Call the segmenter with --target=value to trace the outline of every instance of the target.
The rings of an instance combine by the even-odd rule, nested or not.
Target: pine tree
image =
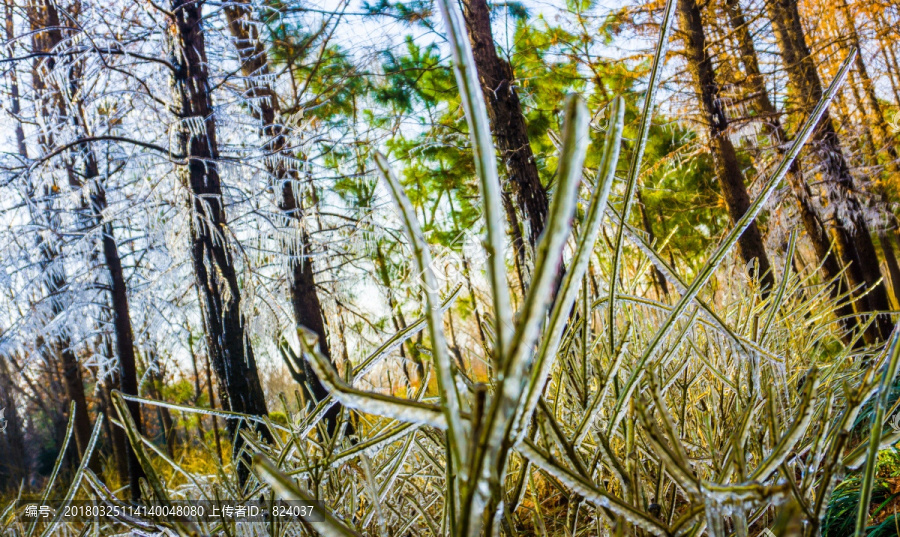
[[[685,54],[696,92],[699,96],[705,120],[709,129],[709,139],[712,147],[717,175],[732,222],[737,222],[745,213],[751,204],[735,149],[728,135],[728,119],[722,107],[712,61],[708,54],[700,8],[695,0],[679,0],[678,5],[685,47]],[[740,252],[746,264],[756,264],[751,274],[758,279],[765,294],[771,292],[775,285],[774,274],[763,244],[762,235],[754,221],[742,235],[739,241]]]
[[[204,315],[209,356],[217,376],[222,404],[229,410],[257,416],[266,416],[267,408],[252,347],[245,331],[240,305],[241,293],[229,244],[221,181],[218,171],[219,152],[216,137],[216,125],[210,92],[208,66],[203,29],[202,4],[183,0],[172,0],[170,9],[173,19],[169,28],[168,45],[169,60],[173,67],[171,75],[173,110],[179,120],[174,142],[182,161],[178,168],[179,179],[191,194],[191,258],[201,299],[201,308]],[[236,440],[233,447],[236,456],[242,452],[243,438],[237,431],[247,426],[243,420],[228,420],[229,435]],[[235,460],[242,484],[248,475],[248,467]],[[270,434],[264,428],[259,430],[265,437]]]

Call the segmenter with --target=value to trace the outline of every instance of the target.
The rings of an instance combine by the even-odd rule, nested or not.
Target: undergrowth
[[[425,303],[423,321],[410,324],[362,360],[336,372],[307,332],[300,329],[286,358],[308,360],[330,392],[328,399],[298,409],[284,398],[278,420],[139,399],[142,404],[247,421],[270,430],[274,443],[264,442],[245,427],[243,449],[225,466],[207,449],[201,463],[189,456],[171,458],[134,429],[123,395],[115,393],[116,423],[124,428],[146,472],[144,499],[164,503],[182,499],[245,500],[253,498],[319,500],[325,509],[324,521],[294,520],[281,523],[201,522],[170,518],[105,521],[80,528],[61,520],[31,526],[15,503],[8,503],[0,520],[7,535],[48,536],[54,531],[103,535],[129,530],[140,535],[544,535],[756,535],[766,528],[799,528],[795,534],[849,535],[861,525],[880,535],[897,520],[867,506],[891,506],[896,496],[874,454],[896,442],[900,434],[884,424],[894,412],[891,391],[900,353],[897,333],[883,349],[843,343],[842,327],[831,313],[852,296],[833,297],[813,266],[800,274],[791,269],[798,238],[792,234],[774,289],[759,289],[742,267],[727,264],[739,236],[765,207],[848,71],[852,54],[777,169],[766,179],[754,203],[690,279],[660,257],[639,232],[627,226],[675,2],[668,3],[629,173],[615,186],[625,110],[619,98],[606,115],[604,144],[599,169],[583,169],[591,117],[580,98],[567,99],[555,188],[546,230],[536,254],[531,282],[518,310],[513,313],[503,253],[507,251],[494,149],[470,51],[455,3],[437,1],[444,17],[475,154],[487,233],[484,243],[492,318],[484,327],[491,340],[481,359],[488,376],[475,375],[475,365],[455,363],[445,339],[443,313],[460,291],[440,286],[433,272],[428,246],[407,197],[383,156],[374,162],[392,196],[414,255]],[[363,390],[359,381],[409,339],[424,330],[423,348],[431,359],[422,382],[402,396]],[[43,494],[115,503],[117,492],[83,466],[66,483],[52,478]],[[662,271],[674,291],[670,298],[653,298],[641,290],[651,267]],[[345,408],[336,434],[329,437],[321,417],[338,400]],[[597,241],[604,225],[628,241]],[[246,483],[239,483],[234,464],[247,464],[252,472]],[[353,434],[345,434],[352,410]],[[575,210],[584,215],[573,229]]]

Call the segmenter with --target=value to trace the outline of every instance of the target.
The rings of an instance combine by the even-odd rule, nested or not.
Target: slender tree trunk
[[[900,76],[900,63],[898,63],[896,55],[893,49],[893,40],[886,35],[890,32],[889,27],[880,13],[876,13],[876,20],[878,27],[880,49],[884,57],[886,65],[886,69],[890,77],[896,105],[900,106],[900,90],[898,87],[897,77]]]
[[[134,396],[138,395],[133,332],[129,308],[126,283],[120,255],[111,222],[105,221],[103,215],[108,206],[105,188],[100,178],[99,168],[94,152],[89,144],[81,144],[80,149],[84,159],[84,180],[90,192],[89,196],[90,216],[95,226],[99,227],[101,231],[100,243],[107,271],[119,369],[118,373],[119,389],[124,394]],[[126,444],[125,451],[128,474],[121,476],[123,483],[127,480],[132,500],[140,498],[139,479],[145,475],[131,444]],[[126,401],[127,406],[139,433],[143,432],[140,404],[133,401]],[[83,111],[79,109],[74,114],[76,125],[80,127],[79,120],[83,115]],[[83,135],[90,135],[82,127]],[[77,185],[83,189],[85,185]],[[77,107],[81,107],[80,100]]]
[[[103,215],[108,206],[105,187],[101,180],[98,161],[90,143],[79,144],[79,153],[83,163],[82,174],[69,173],[70,182],[73,188],[80,190],[85,197],[82,204],[89,216],[89,224],[101,229],[100,244],[107,270],[119,368],[119,388],[124,394],[137,395],[137,377],[135,365],[133,333],[128,305],[127,288],[121,261],[111,221],[104,221]],[[80,136],[91,136],[87,130],[82,98],[76,97],[71,103],[64,99],[62,90],[57,89],[55,97],[60,115],[69,118]],[[131,446],[126,445],[128,475],[121,475],[123,483],[127,480],[133,500],[140,497],[139,480],[144,473]],[[80,70],[74,65],[67,69],[69,92],[75,96],[80,95]],[[48,2],[43,9],[48,26],[59,26],[60,17],[54,4]],[[139,432],[143,432],[139,404],[130,400],[127,404]],[[80,5],[77,1],[70,9],[75,17],[80,11]],[[53,48],[55,43],[46,43]]]
[[[0,356],[0,409],[3,409],[3,416],[4,420],[0,425],[4,432],[0,434],[0,445],[4,450],[4,457],[0,458],[0,492],[10,492],[17,489],[22,480],[26,478],[30,470],[26,455],[25,440],[23,424],[13,392],[14,381],[5,356]]]
[[[830,115],[826,110],[813,134],[809,149],[821,165],[830,214],[828,218],[837,251],[847,269],[851,286],[861,285],[868,293],[865,299],[868,309],[874,313],[888,311],[890,307],[886,287],[883,283],[877,254],[860,204],[856,196],[851,174]],[[795,0],[771,0],[766,3],[772,24],[799,110],[803,115],[808,115],[824,95],[822,85],[806,41]],[[889,315],[881,314],[876,317],[875,330],[879,340],[886,340],[894,326]]]
[[[877,139],[870,128],[868,114],[859,89],[860,85],[855,75],[852,71],[849,77],[848,86],[858,114],[858,118],[855,122],[857,128],[861,130],[862,134],[861,147],[863,157],[861,161],[875,168],[880,168],[878,145]],[[851,114],[847,118],[852,121],[855,115]]]
[[[463,13],[477,71],[485,99],[493,133],[506,168],[510,187],[522,221],[526,226],[526,235],[533,250],[544,228],[549,204],[547,194],[542,184],[528,137],[525,119],[518,96],[513,85],[513,73],[510,64],[498,56],[492,33],[489,9],[486,0],[462,0]]]
[[[870,113],[871,122],[866,120],[865,124],[871,123],[877,137],[874,141],[879,152],[883,152],[886,160],[886,169],[896,172],[897,168],[897,152],[893,144],[881,105],[876,95],[874,83],[870,77],[862,52],[860,39],[856,29],[855,19],[846,0],[839,0],[841,9],[847,22],[847,29],[850,42],[859,52],[855,58],[855,65]]]
[[[190,195],[190,213],[191,256],[204,317],[210,358],[219,381],[220,396],[224,407],[232,411],[258,416],[267,415],[267,408],[251,344],[245,332],[240,306],[241,294],[230,249],[218,165],[219,156],[203,29],[202,4],[186,0],[171,0],[171,11],[174,17],[167,33],[170,63],[174,66],[171,82],[173,109],[178,121],[173,141],[177,152],[184,156],[185,163],[177,167],[180,178]],[[249,474],[249,460],[238,461],[237,456],[242,452],[243,440],[237,429],[241,427],[254,427],[243,420],[228,420],[229,435],[234,439],[234,462],[238,468],[239,481],[243,484]],[[272,438],[266,428],[256,428],[267,440]]]
[[[262,134],[266,141],[265,148],[270,157],[265,160],[266,170],[280,195],[277,204],[298,239],[287,246],[289,282],[291,301],[296,323],[311,330],[318,336],[319,351],[333,363],[325,325],[325,317],[316,286],[311,258],[309,254],[309,238],[303,225],[303,211],[294,187],[299,184],[298,170],[292,163],[296,160],[288,148],[276,93],[265,78],[270,72],[265,48],[259,37],[251,4],[248,0],[238,0],[225,8],[229,28],[236,44],[247,86],[246,97],[253,100],[252,113],[260,121]],[[322,400],[328,393],[309,364],[302,360],[306,382],[305,391],[316,401]],[[336,404],[326,413],[325,418],[329,433],[334,433],[342,407]]]
[[[84,457],[92,430],[80,367],[68,336],[60,334],[45,351],[59,355],[65,389],[69,399],[75,403],[75,439],[79,459]],[[57,318],[66,311],[62,295],[66,293],[67,283],[64,269],[59,262],[60,252],[58,245],[52,244],[42,235],[39,239],[38,249],[41,253],[41,268],[52,315]],[[34,50],[39,53],[53,50],[62,40],[62,26],[54,3],[38,0],[28,4],[28,15],[32,30],[32,42]],[[59,122],[63,118],[53,118],[52,110],[60,98],[60,88],[55,88],[44,79],[36,60],[33,75],[33,85],[39,97],[38,111],[50,125]],[[43,206],[44,214],[39,216],[49,229],[58,230],[62,224],[52,205],[54,186],[45,188]],[[41,144],[46,148],[52,148],[54,143],[51,132],[42,132],[39,136]],[[43,59],[43,67],[50,72],[56,65],[56,58],[51,55]],[[19,138],[18,143],[22,158],[28,160],[24,138]],[[98,459],[93,456],[87,465],[96,472],[100,470]],[[7,33],[12,31],[11,11],[7,11]],[[13,98],[14,110],[19,111],[18,87]],[[34,199],[34,187],[28,184],[28,195]],[[70,178],[73,173],[71,165],[66,165]]]
[[[862,52],[861,42],[856,27],[854,17],[846,0],[838,0],[847,24],[849,41],[858,51],[855,60],[856,73],[859,78],[858,82],[866,101],[864,106],[859,87],[855,84],[852,89],[860,110],[864,116],[862,124],[868,133],[872,147],[872,164],[879,164],[878,154],[882,155],[882,163],[888,173],[892,175],[898,172],[897,160],[898,156],[883,110],[875,91],[875,84],[869,74]],[[891,243],[900,228],[895,215],[890,209],[884,189],[877,181],[873,181],[872,187],[882,206],[881,210],[888,215],[890,229],[879,228],[876,231],[888,271],[891,288],[896,303],[900,303],[900,266]],[[874,129],[874,135],[870,132],[869,125]]]
[[[786,154],[787,135],[780,120],[779,114],[769,97],[764,78],[759,65],[756,49],[740,4],[740,0],[725,0],[726,12],[737,41],[740,59],[744,69],[757,111],[763,122],[763,132],[769,136],[778,156],[782,157]],[[828,232],[814,204],[809,187],[802,175],[800,158],[796,158],[788,172],[787,179],[798,205],[799,216],[826,278],[834,282],[829,289],[833,297],[838,297],[847,290],[842,284],[843,278],[839,261],[832,251]],[[852,329],[858,325],[851,304],[844,303],[835,312],[837,316],[844,319],[843,325],[846,330],[844,337],[845,342],[852,341]]]
[[[402,312],[396,303],[391,292],[391,280],[387,265],[387,261],[382,249],[380,241],[376,245],[376,257],[375,255],[376,268],[381,279],[381,283],[387,290],[387,297],[389,309],[391,310],[391,316],[395,329],[398,332],[408,327]],[[424,362],[418,350],[407,340],[400,348],[402,360],[406,360],[407,346],[411,362],[415,364],[417,374],[420,380],[424,378]]]
[[[480,340],[483,349],[487,350],[489,348],[486,335],[485,335],[477,299],[471,279],[470,274],[470,266],[467,257],[462,252],[463,271],[469,295],[471,301]]]
[[[187,340],[188,348],[191,358],[194,386],[194,404],[197,405],[202,395],[201,386],[200,373],[198,364],[197,355],[194,348],[190,326],[186,322],[185,327],[188,335]],[[196,424],[198,439],[202,445],[205,438],[205,431],[203,426],[202,415],[198,415]]]
[[[148,377],[147,390],[151,398],[158,400],[163,400],[161,390],[164,385],[164,379],[161,368],[159,356],[155,350],[151,350],[147,352],[147,363]],[[161,406],[156,406],[155,411],[162,431],[165,447],[167,452],[170,456],[174,456],[174,448],[177,443],[177,433],[169,409]]]
[[[504,189],[501,194],[501,198],[505,213],[506,213],[512,239],[510,244],[513,249],[513,259],[522,299],[526,296],[526,289],[528,284],[526,254],[526,248],[519,221],[518,216],[510,198],[508,191]]]
[[[642,221],[644,229],[648,236],[648,244],[653,245],[655,241],[655,236],[652,224],[648,216],[640,188],[636,189],[636,195],[641,214]],[[658,296],[662,299],[664,297],[668,298],[669,293],[667,283],[664,275],[654,264],[652,268],[652,273],[654,285],[657,289]]]
[[[706,40],[699,6],[695,0],[679,0],[678,4],[684,38],[686,58],[701,104],[708,127],[716,171],[732,222],[737,222],[746,212],[751,204],[734,147],[727,133],[728,121],[720,102],[719,91],[712,63],[706,49]],[[738,240],[740,253],[747,264],[756,264],[756,271],[751,275],[757,278],[764,293],[770,292],[774,287],[775,279],[764,248],[762,236],[754,221]]]
[[[217,406],[213,384],[210,360],[207,355],[205,362],[205,371],[208,394],[210,401],[210,407],[215,410]],[[212,422],[215,446],[217,455],[220,463],[223,462],[222,448],[221,446],[220,433],[217,416],[213,415],[212,418]]]
[[[129,487],[137,486],[138,490],[137,494],[131,492],[131,488],[129,490],[132,500],[139,499],[139,483],[131,483],[132,468],[143,475],[143,471],[136,459],[131,467],[129,459],[132,455],[132,451],[125,438],[124,431],[120,428],[116,426],[110,426],[109,436],[116,465],[116,469],[121,481],[122,485],[128,483]],[[114,387],[119,385],[118,374],[114,374],[106,379],[101,388],[101,395],[105,400],[105,404],[110,410],[112,416],[111,391]],[[111,343],[107,342],[110,352],[112,349]]]

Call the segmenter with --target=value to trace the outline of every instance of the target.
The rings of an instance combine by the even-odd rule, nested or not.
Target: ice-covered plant
[[[668,2],[644,105],[636,151],[632,153],[619,209],[610,204],[622,142],[625,108],[620,97],[609,108],[599,168],[585,170],[590,116],[582,99],[571,95],[565,102],[556,181],[546,227],[535,256],[533,277],[517,313],[510,304],[500,184],[488,120],[469,45],[454,2],[439,0],[471,137],[483,208],[492,338],[482,358],[490,365],[486,379],[475,377],[452,354],[444,334],[445,313],[460,289],[441,296],[427,241],[408,198],[385,156],[375,155],[374,164],[394,202],[419,273],[425,314],[341,373],[320,352],[310,332],[299,331],[300,349],[283,348],[286,360],[307,359],[329,392],[328,398],[294,412],[284,398],[285,424],[258,417],[116,395],[112,403],[146,474],[144,497],[164,503],[179,499],[238,500],[280,498],[321,502],[323,517],[258,524],[228,521],[194,523],[174,518],[121,517],[118,522],[136,534],[271,535],[527,535],[750,535],[772,526],[817,535],[832,491],[847,470],[863,467],[857,533],[865,529],[877,451],[899,439],[900,433],[882,427],[896,409],[889,396],[900,356],[900,332],[881,351],[841,344],[833,334],[835,301],[812,274],[795,274],[786,260],[773,291],[764,296],[750,287],[731,300],[710,300],[707,284],[723,267],[743,230],[762,212],[837,91],[854,58],[850,56],[751,206],[688,283],[628,223],[675,4]],[[241,488],[232,468],[217,464],[218,476],[196,475],[140,434],[125,409],[127,400],[235,420],[251,420],[271,431],[272,443],[262,441],[248,428],[236,428],[254,462],[250,479]],[[428,363],[420,386],[406,397],[363,389],[358,380],[410,338],[426,330]],[[652,263],[679,295],[671,304],[640,296],[627,282],[637,280]],[[90,469],[78,467],[65,499],[85,494],[112,505],[120,501]],[[871,432],[860,442],[852,433],[862,406],[872,399]],[[322,418],[337,401],[344,405],[337,434],[329,435]],[[13,503],[0,518],[10,529],[23,527]],[[606,278],[606,285],[586,285],[592,262]],[[616,240],[605,245],[598,238],[604,225],[615,226]],[[42,537],[66,521],[40,525]],[[785,258],[793,257],[797,237],[793,234]],[[352,410],[354,434],[343,434]],[[37,535],[37,524],[17,534]],[[578,203],[584,216],[574,225]],[[639,254],[622,247],[628,239]],[[44,496],[55,487],[55,471]]]

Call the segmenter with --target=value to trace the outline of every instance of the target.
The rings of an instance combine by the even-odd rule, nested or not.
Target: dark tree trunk
[[[866,115],[863,124],[868,131],[869,124],[874,128],[875,134],[869,135],[872,143],[873,163],[878,163],[877,154],[881,154],[884,160],[882,163],[887,171],[893,174],[897,172],[897,152],[885,118],[884,113],[875,91],[875,85],[869,74],[863,55],[859,36],[856,29],[855,20],[846,0],[840,0],[842,10],[848,25],[850,42],[859,52],[855,58],[855,65],[860,85],[869,109],[867,114],[859,93],[859,88],[854,85],[853,90],[859,105],[860,111]],[[890,209],[885,192],[879,182],[875,181],[872,186],[882,206],[881,210],[889,217],[889,229],[878,229],[877,233],[890,278],[891,287],[895,300],[900,304],[900,266],[891,243],[900,229],[896,217]]]
[[[237,46],[243,76],[248,77],[246,97],[254,101],[253,114],[261,123],[262,135],[266,141],[265,150],[272,157],[265,160],[266,170],[280,195],[278,205],[288,223],[297,235],[297,240],[288,244],[287,251],[289,259],[288,277],[292,307],[296,323],[317,334],[320,353],[333,362],[326,329],[324,312],[317,291],[309,248],[309,238],[302,223],[303,213],[295,188],[299,181],[299,175],[296,167],[289,164],[294,160],[294,156],[287,145],[277,95],[262,77],[269,73],[267,53],[259,37],[251,4],[245,0],[239,0],[225,8],[229,28]],[[304,358],[303,363],[306,393],[316,401],[322,400],[328,392]],[[330,434],[334,433],[342,407],[335,403],[324,416]]]
[[[69,343],[67,339],[64,343],[60,343],[59,349],[64,381],[67,394],[70,400],[75,402],[75,428],[74,433],[79,456],[83,458],[89,443],[92,428],[88,410],[81,370],[76,356],[71,348],[62,346]],[[100,469],[96,454],[93,454],[88,466],[97,473]]]
[[[63,375],[63,381],[68,398],[75,403],[75,441],[79,459],[84,457],[92,430],[80,367],[68,336],[60,334],[52,343],[48,343],[42,352],[58,355]],[[62,315],[65,310],[64,297],[67,286],[66,274],[59,261],[61,253],[58,246],[49,242],[46,238],[40,236],[38,248],[41,254],[40,266],[53,318]],[[28,4],[28,16],[32,31],[32,42],[34,50],[39,53],[53,50],[62,40],[62,25],[54,3],[39,1]],[[36,63],[33,73],[33,85],[39,97],[38,111],[46,120],[48,125],[60,122],[62,118],[53,117],[52,109],[60,102],[60,88],[55,88],[40,75],[42,71]],[[58,230],[62,224],[52,205],[52,188],[48,186],[45,190],[45,201],[39,203],[45,214],[35,216],[48,228]],[[52,148],[54,143],[51,132],[42,132],[38,137],[43,148]],[[57,65],[54,56],[47,56],[43,65],[48,72]],[[100,469],[98,457],[92,456],[87,465],[98,474]],[[23,137],[18,142],[22,158],[28,159]],[[71,178],[75,172],[68,163],[65,168]],[[35,193],[33,187],[28,184],[28,195],[33,198]],[[17,90],[14,99],[14,108],[19,109]],[[11,21],[7,19],[7,32],[12,31]]]
[[[753,101],[763,122],[763,132],[769,136],[778,156],[783,157],[786,152],[787,136],[782,125],[778,111],[770,100],[759,64],[756,49],[741,7],[739,0],[725,0],[726,11],[737,41],[740,59],[745,71]],[[803,178],[800,158],[794,161],[786,176],[798,205],[799,215],[826,278],[835,282],[830,289],[832,297],[839,297],[846,289],[842,284],[841,267],[839,261],[831,250],[831,243],[828,232],[813,202],[809,186]],[[835,311],[836,315],[844,319],[843,325],[846,330],[844,337],[845,343],[852,340],[852,329],[858,325],[852,306],[848,304],[844,304]]]
[[[513,259],[520,291],[523,301],[526,294],[526,289],[528,284],[526,254],[526,247],[516,210],[513,204],[508,191],[504,189],[501,194],[501,200],[506,214],[512,240],[510,244],[514,251]]]
[[[124,394],[134,396],[138,395],[133,332],[130,315],[126,282],[112,223],[103,219],[103,215],[108,206],[105,188],[100,179],[99,167],[94,153],[88,144],[83,144],[80,148],[85,161],[84,180],[90,184],[90,215],[94,225],[101,229],[101,247],[107,271],[117,355],[119,363],[118,378],[120,391]],[[125,456],[128,474],[121,476],[123,484],[127,480],[132,500],[140,498],[139,479],[145,475],[143,470],[131,445],[126,443]],[[133,401],[127,401],[127,406],[139,433],[143,433],[140,404]],[[79,109],[75,114],[76,124],[82,115]]]
[[[132,468],[130,459],[133,455],[132,451],[126,440],[124,432],[120,427],[111,426],[108,433],[116,465],[116,469],[122,484],[128,483],[129,487],[137,487],[138,493],[131,492],[133,488],[129,489],[132,501],[139,498],[139,483],[131,481],[131,475],[136,472],[143,475],[143,470],[135,458]],[[112,389],[120,385],[119,374],[115,373],[106,378],[101,389],[101,396],[104,400],[104,404],[109,410],[109,415],[114,415],[111,394]],[[108,354],[112,355],[112,345],[107,340]],[[135,472],[131,472],[134,467]]]
[[[828,218],[837,252],[845,266],[852,286],[861,285],[868,292],[864,304],[874,313],[888,311],[890,307],[886,287],[883,283],[877,253],[853,185],[853,180],[836,131],[829,113],[825,110],[808,146],[811,152],[820,163],[830,211]],[[794,98],[801,114],[808,115],[823,96],[822,84],[806,41],[797,6],[796,0],[771,0],[766,2],[776,39],[786,67]],[[894,326],[888,314],[877,315],[874,330],[878,340],[886,340]],[[867,336],[867,341],[872,341],[871,336]]]
[[[526,235],[533,250],[544,228],[549,204],[547,194],[541,182],[529,140],[524,116],[518,96],[513,85],[513,73],[510,64],[498,56],[492,33],[489,9],[486,0],[463,0],[463,13],[477,71],[486,103],[492,130],[508,175],[509,184],[522,220],[527,229]]]
[[[0,357],[0,409],[3,409],[3,416],[4,420],[0,421],[0,427],[4,432],[0,434],[0,446],[3,450],[4,456],[0,458],[0,492],[12,492],[18,488],[22,479],[26,478],[30,470],[26,455],[24,428],[13,392],[15,381],[9,368],[5,357]]]
[[[648,216],[640,188],[635,191],[639,206],[644,229],[648,236],[648,244],[655,247],[655,235],[651,221]],[[657,289],[657,292],[660,299],[664,297],[668,298],[669,292],[665,276],[656,265],[651,268],[654,285]]]
[[[86,186],[89,194],[82,205],[87,208],[88,224],[101,229],[100,244],[107,270],[119,368],[119,388],[124,394],[137,396],[137,376],[135,364],[133,333],[129,310],[126,282],[112,224],[102,218],[108,206],[105,187],[100,178],[99,164],[90,144],[79,144],[79,153],[83,161],[83,171],[80,178],[78,173],[69,173],[72,186],[84,192]],[[89,136],[84,120],[85,114],[82,100],[75,100],[69,107],[58,90],[56,95],[57,107],[62,117],[69,117],[80,135]],[[125,449],[129,474],[121,476],[123,482],[128,482],[132,499],[140,498],[139,480],[144,473],[131,446],[127,445]],[[48,26],[55,27],[59,25],[60,18],[55,5],[48,3],[44,8],[45,20]],[[80,86],[79,71],[75,65],[68,68],[70,92],[74,95],[80,94],[76,89]],[[139,404],[130,400],[127,404],[139,432],[143,431]],[[80,11],[77,1],[71,9],[75,17]],[[47,46],[54,47],[54,43],[47,42]],[[67,385],[75,381],[67,379]]]
[[[695,0],[679,0],[678,4],[685,47],[685,56],[697,91],[708,128],[716,171],[732,223],[737,222],[746,212],[751,204],[734,147],[727,133],[728,121],[725,112],[722,108],[713,65],[706,49],[706,40],[699,6]],[[757,278],[765,295],[774,288],[774,276],[764,248],[762,236],[756,222],[752,222],[738,240],[740,253],[746,263],[756,263],[757,268],[753,276]]]
[[[873,141],[879,144],[876,148],[879,152],[883,152],[886,160],[885,165],[889,170],[897,171],[897,152],[893,144],[881,105],[876,95],[874,83],[870,77],[863,55],[859,36],[856,29],[856,22],[846,0],[839,0],[841,9],[846,19],[849,41],[859,52],[855,58],[855,65],[871,116],[871,122],[866,121],[866,125],[871,123],[877,136]]]
[[[163,400],[161,390],[164,385],[164,378],[161,367],[159,356],[155,351],[152,350],[147,353],[147,368],[149,375],[147,386],[147,390],[151,398],[158,400]],[[169,409],[161,406],[157,406],[153,409],[156,412],[163,438],[165,447],[167,452],[171,458],[174,454],[174,448],[178,441],[177,434]]]
[[[210,408],[216,409],[217,405],[215,395],[215,391],[213,388],[213,384],[210,360],[207,355],[205,362],[205,372],[208,394],[210,401]],[[213,415],[212,417],[212,421],[214,440],[216,448],[216,453],[219,458],[220,463],[223,462],[222,448],[221,446],[220,433],[217,416]]]
[[[172,0],[171,8],[174,18],[167,32],[169,60],[174,67],[171,81],[173,109],[178,121],[174,144],[177,152],[187,161],[178,167],[180,180],[191,195],[190,213],[191,256],[205,324],[209,356],[218,378],[220,395],[224,407],[232,411],[258,416],[267,415],[267,407],[250,341],[245,332],[240,306],[241,294],[229,245],[221,184],[217,163],[219,159],[214,115],[208,76],[201,3],[184,0]],[[243,420],[228,420],[229,435],[235,439],[234,454],[240,482],[244,483],[249,473],[249,460],[237,460],[244,442],[237,428],[250,426]],[[257,428],[266,439],[272,438],[266,428]]]

